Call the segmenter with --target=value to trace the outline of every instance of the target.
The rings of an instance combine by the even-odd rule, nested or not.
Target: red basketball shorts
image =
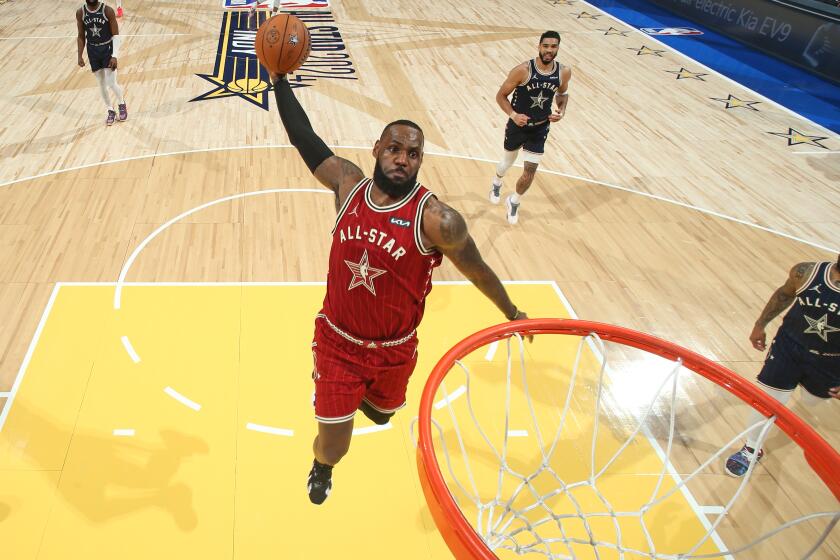
[[[396,346],[383,348],[368,348],[347,340],[332,329],[322,317],[316,320],[315,334],[312,346],[314,362],[313,377],[315,384],[315,417],[321,423],[339,423],[351,420],[363,399],[380,412],[391,413],[405,406],[407,384],[417,362],[417,337]]]

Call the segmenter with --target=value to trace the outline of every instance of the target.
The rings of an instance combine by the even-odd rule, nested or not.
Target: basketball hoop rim
[[[672,360],[681,359],[685,367],[719,385],[767,417],[776,416],[775,424],[802,449],[808,463],[836,498],[840,501],[840,454],[813,429],[786,407],[738,374],[688,349],[651,335],[623,327],[598,322],[570,319],[528,319],[496,325],[472,334],[455,345],[437,362],[428,379],[421,396],[418,421],[417,465],[422,487],[435,522],[453,554],[460,560],[497,560],[497,556],[490,550],[466,519],[456,504],[445,482],[436,456],[431,421],[431,413],[438,388],[456,360],[491,342],[507,338],[518,332],[523,335],[534,334],[566,334],[584,337],[596,333],[602,340],[623,344]]]

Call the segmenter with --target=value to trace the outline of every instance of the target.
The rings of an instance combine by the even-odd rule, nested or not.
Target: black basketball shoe
[[[321,464],[317,460],[313,460],[313,466],[309,474],[308,481],[308,493],[311,502],[319,505],[323,503],[329,495],[332,485],[331,479],[333,467],[329,465]]]

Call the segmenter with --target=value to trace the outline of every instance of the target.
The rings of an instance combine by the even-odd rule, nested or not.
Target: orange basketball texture
[[[300,19],[292,15],[284,14],[278,14],[265,21],[258,29],[255,41],[255,48],[257,56],[262,65],[272,72],[279,74],[284,74],[292,72],[301,66],[310,54],[311,40],[308,29]]]

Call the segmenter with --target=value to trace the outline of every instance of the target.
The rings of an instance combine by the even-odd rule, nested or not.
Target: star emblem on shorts
[[[795,129],[789,127],[788,132],[786,133],[781,133],[769,132],[769,134],[781,137],[786,138],[788,142],[788,146],[803,144],[817,146],[824,149],[829,149],[819,142],[828,139],[828,137],[817,136],[804,134]]]
[[[540,91],[537,97],[531,97],[532,102],[531,108],[535,107],[539,107],[539,109],[543,109],[543,104],[551,98],[549,97],[544,97],[542,91]]]
[[[94,37],[101,37],[100,32],[102,28],[98,27],[94,25],[90,27],[91,35]]]
[[[363,286],[375,296],[376,294],[373,280],[378,277],[387,272],[386,270],[374,268],[369,266],[369,262],[367,250],[365,250],[359,262],[357,263],[347,260],[344,261],[350,269],[353,274],[353,276],[348,287],[348,291],[353,289],[358,286]]]
[[[804,316],[809,325],[805,330],[804,333],[809,334],[807,333],[817,334],[823,341],[828,342],[827,334],[833,332],[840,332],[840,328],[833,327],[828,324],[828,315],[826,314],[819,319],[814,319],[806,315]]]

